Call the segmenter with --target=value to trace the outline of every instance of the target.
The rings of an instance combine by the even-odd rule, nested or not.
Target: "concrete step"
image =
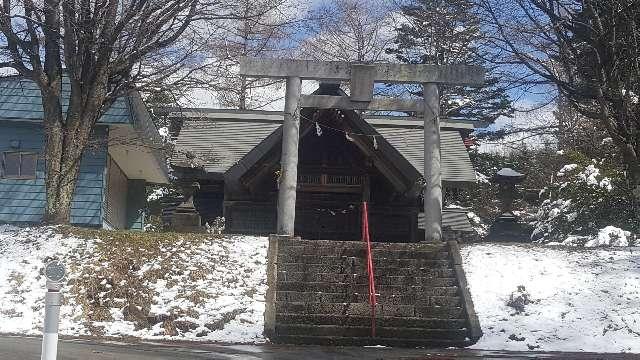
[[[392,250],[381,248],[380,249],[372,248],[372,254],[373,258],[388,258],[411,259],[449,259],[450,255],[447,248],[443,248],[437,251],[411,250],[400,249]]]
[[[277,274],[277,281],[296,281],[313,282],[336,283],[348,283],[353,284],[368,285],[369,281],[367,273],[355,274],[316,273],[304,272],[297,272],[279,271]],[[441,269],[437,270],[426,270],[418,276],[392,276],[382,275],[378,272],[374,272],[374,281],[376,286],[389,285],[429,286],[433,283],[432,279],[455,279],[455,272],[449,269]]]
[[[330,264],[316,264],[294,263],[278,263],[278,271],[301,272],[324,273],[349,274],[359,274],[366,273],[367,269],[366,263],[346,263],[342,265]],[[397,276],[408,275],[421,276],[425,271],[435,269],[449,269],[450,265],[448,261],[442,260],[421,260],[421,264],[413,266],[392,265],[378,266],[374,266],[374,273],[383,274],[389,276]]]
[[[459,249],[451,243],[373,243],[372,248],[375,273],[376,293],[376,337],[371,338],[371,307],[369,303],[369,281],[366,268],[366,243],[359,241],[293,240],[281,239],[278,244],[276,258],[270,258],[275,264],[270,280],[271,300],[268,310],[273,327],[265,328],[272,341],[302,344],[415,346],[465,346],[474,343],[481,334],[478,324],[469,320],[463,296],[468,296],[464,288],[458,288],[459,284],[466,286],[466,281],[459,279],[453,264],[459,257]]]
[[[369,303],[331,303],[309,302],[283,302],[276,299],[275,304],[276,313],[320,314],[331,314],[344,316],[348,315],[365,316],[370,315],[371,309]],[[428,318],[451,319],[458,319],[464,315],[463,309],[459,307],[425,306],[376,304],[376,314],[381,317],[409,317]]]
[[[272,342],[277,343],[289,344],[310,345],[350,346],[371,346],[380,345],[392,347],[423,348],[431,348],[435,349],[453,347],[465,347],[473,344],[476,341],[471,341],[465,338],[464,340],[454,340],[442,339],[438,340],[432,339],[405,339],[394,337],[384,338],[378,337],[374,338],[368,337],[356,337],[320,336],[290,335],[283,335],[276,337],[269,338]]]
[[[447,243],[407,243],[385,242],[372,242],[371,245],[372,249],[381,249],[394,251],[398,250],[419,251],[439,251],[447,248]],[[320,247],[341,248],[363,248],[367,245],[362,241],[346,241],[324,240],[292,240],[292,243],[287,247],[300,246],[307,246],[316,248]]]
[[[318,248],[307,246],[299,246],[286,248],[286,250],[279,254],[279,261],[284,262],[290,262],[301,257],[307,257],[314,258],[319,256],[332,257],[355,257],[361,259],[366,259],[366,252],[364,247],[357,249],[337,247],[324,247]],[[372,255],[374,259],[380,258],[397,259],[421,259],[428,260],[449,259],[449,254],[447,249],[436,251],[424,251],[418,250],[414,251],[406,250],[372,249]]]
[[[311,241],[301,241],[301,242],[284,247],[280,256],[298,256],[302,255],[325,256],[351,256],[364,258],[366,254],[366,248],[365,244],[360,242],[354,243],[346,242],[350,246],[345,246],[345,242],[332,242],[331,244],[316,244]],[[400,258],[417,259],[421,258],[425,259],[444,258],[448,256],[448,247],[441,245],[432,245],[424,246],[421,244],[407,244],[401,247],[395,244],[372,243],[372,253],[374,257]]]
[[[370,326],[371,322],[370,316],[344,316],[329,314],[294,314],[285,313],[277,315],[277,322],[283,324],[309,324],[326,325],[349,326]],[[466,322],[463,318],[457,319],[417,318],[415,317],[384,317],[376,316],[376,326],[387,327],[401,327],[431,329],[461,329],[465,327]]]
[[[451,288],[456,287],[457,283],[456,279],[426,279],[422,285],[388,285],[384,284],[380,285],[376,284],[376,291],[381,294],[394,294],[412,296],[420,295],[435,296],[453,296]],[[368,284],[338,283],[313,282],[295,281],[278,281],[277,284],[278,291],[312,292],[329,293],[369,293]]]
[[[305,292],[283,291],[279,291],[275,293],[277,301],[290,302],[312,302],[335,303],[343,304],[344,303],[369,303],[369,296],[368,292],[362,293],[347,293],[349,292],[333,293]],[[390,294],[383,292],[378,292],[376,298],[378,304],[401,305],[435,306],[450,307],[457,307],[461,306],[461,299],[457,296],[433,296],[421,294],[416,295],[396,294]]]
[[[367,261],[366,257],[342,256],[326,256],[304,255],[299,255],[295,256],[283,256],[278,259],[278,263],[297,263],[313,265],[317,264],[326,265],[357,266],[362,266],[366,267]],[[447,256],[441,259],[418,259],[408,258],[386,257],[375,257],[374,255],[373,260],[374,267],[401,267],[405,268],[410,267],[428,268],[434,265],[440,266],[449,263]]]
[[[284,335],[323,336],[352,337],[365,338],[371,336],[371,328],[368,326],[346,326],[324,325],[288,324],[280,324],[276,323],[276,333]],[[467,336],[467,329],[431,329],[400,327],[376,327],[375,331],[376,337],[385,338],[393,337],[407,339],[422,339],[426,338],[436,340],[455,340],[464,341]]]

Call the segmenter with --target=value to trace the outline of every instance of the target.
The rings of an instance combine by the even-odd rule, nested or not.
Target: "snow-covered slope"
[[[86,239],[62,235],[53,227],[21,229],[0,224],[0,333],[39,334],[42,326],[45,282],[39,271],[50,258],[58,258],[68,265],[69,283],[63,290],[65,301],[61,311],[60,333],[66,335],[97,335],[114,337],[129,336],[150,339],[170,339],[233,342],[262,342],[264,295],[266,288],[266,238],[243,236],[229,236],[224,238],[201,236],[198,240],[177,238],[173,241],[153,241],[141,243],[126,239],[121,241]]]
[[[58,257],[68,264],[71,275],[64,291],[67,301],[62,310],[61,334],[68,335],[130,336],[148,339],[170,339],[252,343],[266,341],[262,335],[266,271],[266,238],[243,236],[220,237],[201,235],[191,238],[178,235],[138,242],[128,238],[126,233],[110,233],[122,239],[81,239],[75,236],[63,235],[55,228],[18,228],[0,225],[0,333],[39,334],[43,316],[44,280],[39,271],[50,257]],[[640,248],[590,249],[536,245],[469,244],[461,248],[468,280],[484,335],[475,348],[524,350],[528,349],[615,352],[640,352]],[[518,287],[523,285],[531,300],[520,313],[505,304]]]
[[[520,350],[535,349],[556,351],[640,352],[640,248],[583,249],[577,248],[525,245],[474,244],[462,246],[462,256],[475,307],[485,334],[474,347],[482,349],[503,349]],[[531,300],[522,313],[506,305],[512,292],[516,292],[518,287],[523,285]]]

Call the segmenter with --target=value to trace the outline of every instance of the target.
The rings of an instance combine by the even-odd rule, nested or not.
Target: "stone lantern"
[[[204,230],[201,223],[201,218],[194,205],[194,194],[200,189],[200,185],[197,181],[190,184],[184,184],[182,191],[184,195],[183,202],[177,206],[171,218],[171,225],[174,230],[178,232],[203,232]]]
[[[498,184],[499,188],[497,196],[501,203],[501,215],[508,213],[512,213],[513,209],[513,203],[519,195],[516,185],[522,183],[527,176],[510,168],[503,168],[491,179],[494,183]]]
[[[491,181],[499,185],[497,197],[500,201],[500,215],[491,227],[487,236],[487,241],[499,241],[503,242],[524,241],[529,240],[528,228],[519,222],[520,218],[513,213],[513,203],[520,195],[516,186],[524,181],[526,175],[507,167],[498,171]]]

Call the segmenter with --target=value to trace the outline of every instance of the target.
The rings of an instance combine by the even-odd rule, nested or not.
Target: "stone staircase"
[[[266,298],[265,333],[272,342],[281,343],[310,344],[406,346],[410,347],[467,346],[476,342],[482,334],[467,287],[457,242],[450,242],[437,244],[419,243],[372,243],[378,306],[376,310],[376,337],[371,337],[371,323],[365,246],[363,242],[348,241],[302,240],[298,238],[270,236],[268,270],[268,289]]]

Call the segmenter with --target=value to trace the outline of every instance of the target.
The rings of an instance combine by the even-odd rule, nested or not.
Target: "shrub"
[[[607,164],[603,161],[587,160],[576,153],[568,157],[572,162],[560,168],[551,184],[541,191],[541,197],[546,197],[539,209],[534,225],[535,229],[532,235],[532,240],[547,242],[565,241],[569,238],[573,239],[597,236],[601,229],[610,226],[614,226],[637,234],[640,228],[637,216],[638,210],[629,184],[623,172]]]

